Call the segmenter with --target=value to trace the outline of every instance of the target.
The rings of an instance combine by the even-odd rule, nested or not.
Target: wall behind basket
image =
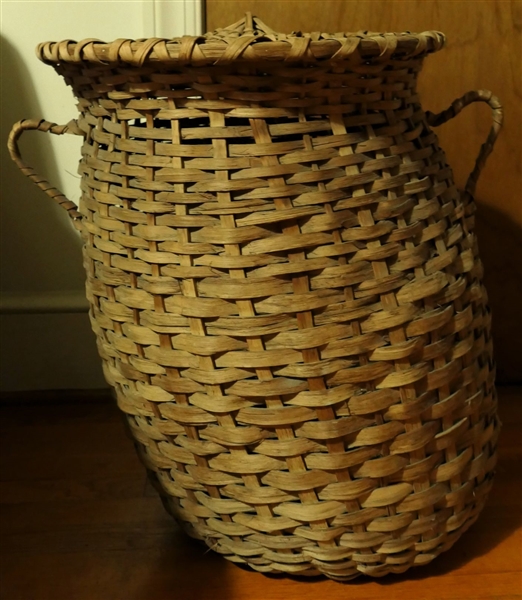
[[[12,124],[22,118],[43,118],[59,123],[65,123],[77,115],[76,102],[70,90],[52,68],[41,63],[35,56],[34,49],[39,42],[51,40],[94,38],[110,41],[119,37],[138,38],[158,35],[166,37],[198,32],[202,4],[200,0],[182,0],[167,3],[160,0],[138,0],[134,2],[109,2],[98,0],[77,0],[65,3],[52,0],[39,0],[31,2],[7,2],[2,4],[1,63],[2,81],[0,164],[2,171],[0,213],[1,230],[0,245],[0,392],[64,389],[89,389],[106,387],[87,315],[80,239],[63,211],[21,174],[9,157],[5,143]],[[25,160],[75,202],[79,197],[79,177],[77,173],[81,141],[71,136],[53,136],[29,131],[24,136],[20,145]]]

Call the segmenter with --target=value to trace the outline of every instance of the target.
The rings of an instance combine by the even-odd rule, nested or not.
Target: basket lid
[[[247,12],[243,19],[224,28],[198,36],[185,36],[178,38],[118,39],[109,43],[90,38],[77,42],[73,40],[40,43],[36,49],[37,55],[42,61],[49,64],[66,63],[124,64],[139,66],[149,63],[178,63],[189,65],[225,64],[234,61],[270,61],[313,62],[355,60],[385,60],[391,57],[401,58],[423,55],[437,51],[443,47],[445,39],[442,33],[434,31],[419,33],[380,33],[365,31],[341,33],[307,33],[295,32],[288,34],[275,32],[258,18]]]

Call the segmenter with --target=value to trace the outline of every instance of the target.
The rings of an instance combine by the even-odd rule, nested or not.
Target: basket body
[[[229,559],[262,571],[349,579],[361,573],[378,576],[426,563],[453,544],[479,515],[492,482],[498,428],[489,314],[474,230],[474,199],[456,189],[450,168],[420,105],[415,86],[423,58],[412,56],[398,60],[386,57],[376,64],[227,63],[201,67],[155,63],[133,66],[60,64],[56,67],[75,91],[81,114],[77,124],[85,136],[80,166],[82,229],[90,314],[106,376],[125,414],[140,455],[162,495],[166,507],[189,533]]]

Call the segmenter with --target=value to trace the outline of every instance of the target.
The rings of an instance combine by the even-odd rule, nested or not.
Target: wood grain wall
[[[447,35],[447,48],[427,59],[418,85],[425,110],[438,112],[464,93],[473,89],[489,89],[501,99],[505,114],[504,129],[481,177],[476,194],[478,205],[477,225],[481,252],[492,311],[499,382],[520,382],[522,378],[522,208],[521,143],[522,72],[521,55],[522,1],[480,0],[206,0],[206,25],[208,31],[238,21],[248,9],[274,29],[280,31],[412,31],[439,30]],[[481,144],[485,140],[491,121],[487,105],[472,105],[438,131],[440,142],[446,152],[458,184],[463,186]]]

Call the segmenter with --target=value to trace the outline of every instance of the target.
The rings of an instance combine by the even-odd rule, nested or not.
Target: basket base
[[[435,512],[433,533],[432,537],[425,534],[421,536],[414,546],[402,552],[392,553],[351,551],[347,548],[346,558],[330,562],[307,556],[306,547],[302,547],[300,554],[278,553],[265,548],[254,548],[252,543],[240,555],[231,549],[242,544],[248,546],[248,537],[238,540],[216,532],[206,532],[195,517],[189,522],[181,514],[177,500],[164,491],[154,472],[148,471],[154,486],[158,490],[164,507],[177,523],[190,537],[201,541],[210,549],[242,568],[254,570],[268,576],[296,578],[306,578],[325,577],[342,583],[364,575],[374,578],[380,578],[391,574],[399,575],[414,567],[424,566],[432,562],[436,557],[450,549],[475,522],[484,507],[493,482],[492,475],[481,486],[479,495],[474,493],[474,501],[458,517],[452,516],[442,521]]]

